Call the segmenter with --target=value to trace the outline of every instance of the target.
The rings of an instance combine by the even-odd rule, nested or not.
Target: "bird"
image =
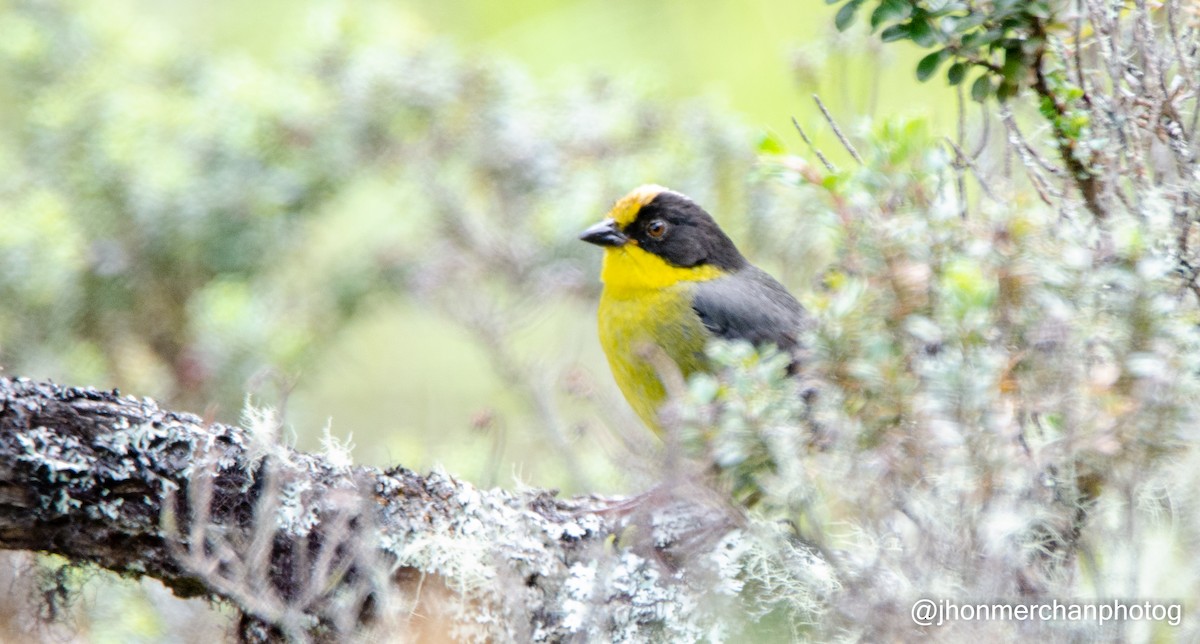
[[[664,434],[658,411],[667,398],[661,356],[669,358],[683,378],[710,370],[705,348],[714,339],[745,340],[760,348],[770,345],[796,356],[799,348],[798,336],[807,314],[795,297],[773,277],[749,262],[708,212],[687,196],[658,185],[641,185],[617,201],[605,219],[583,231],[579,239],[604,248],[600,277],[602,288],[597,314],[599,340],[619,389],[639,417],[658,435]]]

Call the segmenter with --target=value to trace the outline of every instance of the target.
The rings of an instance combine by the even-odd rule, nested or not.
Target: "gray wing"
[[[749,266],[731,275],[713,280],[697,283],[693,296],[693,308],[707,329],[714,334],[725,339],[744,339],[755,345],[773,344],[783,351],[795,354],[798,344],[798,334],[806,318],[805,310],[786,289],[768,274],[753,266]]]

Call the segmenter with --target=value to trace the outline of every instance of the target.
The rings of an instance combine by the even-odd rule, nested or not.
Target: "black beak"
[[[605,219],[605,220],[586,229],[580,236],[580,240],[600,246],[614,247],[623,245],[628,241],[628,237],[619,230],[614,219]]]

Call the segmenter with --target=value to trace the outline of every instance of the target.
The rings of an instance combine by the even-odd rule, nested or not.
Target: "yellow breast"
[[[632,243],[621,247],[606,249],[601,276],[604,286],[598,310],[599,336],[616,382],[632,407],[650,427],[661,431],[657,418],[659,408],[666,399],[665,389],[659,377],[659,370],[649,357],[655,346],[674,362],[685,377],[705,367],[704,351],[709,334],[692,308],[692,293],[695,283],[723,276],[721,269],[709,266],[688,269],[671,266],[657,256],[644,251]]]

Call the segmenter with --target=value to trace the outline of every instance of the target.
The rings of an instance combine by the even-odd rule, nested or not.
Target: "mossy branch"
[[[445,474],[419,475],[401,467],[385,470],[352,466],[337,458],[299,452],[258,436],[252,421],[248,429],[207,422],[194,415],[161,409],[152,401],[101,390],[0,377],[0,548],[52,553],[128,575],[157,578],[181,596],[206,596],[231,602],[244,613],[243,638],[325,639],[375,624],[419,630],[413,614],[443,621],[435,628],[469,639],[556,641],[575,636],[619,639],[621,629],[686,636],[703,614],[696,599],[714,580],[689,585],[691,558],[734,534],[728,511],[711,504],[677,500],[656,506],[653,526],[672,526],[668,535],[653,527],[639,541],[617,540],[614,535],[628,531],[635,503],[591,496],[559,500],[552,491],[481,490]],[[431,595],[439,595],[441,608],[430,608]],[[696,534],[716,535],[697,546]]]

